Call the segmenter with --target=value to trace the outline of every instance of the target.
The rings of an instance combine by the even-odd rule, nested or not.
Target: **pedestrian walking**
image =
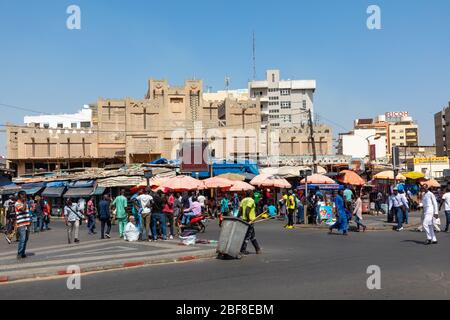
[[[348,221],[344,200],[342,194],[341,194],[336,191],[334,192],[335,200],[335,204],[337,219],[338,219],[336,223],[329,228],[329,234],[332,234],[334,229],[337,229],[342,232],[344,236],[348,236]]]
[[[72,202],[71,198],[67,198],[64,210],[65,223],[67,228],[68,244],[75,243],[80,243],[79,236],[79,229],[80,223],[84,218],[81,212],[77,203]]]
[[[112,204],[115,208],[116,212],[116,216],[119,228],[119,233],[120,239],[124,237],[125,228],[128,222],[128,216],[126,211],[128,204],[127,198],[125,196],[125,190],[122,189],[119,196],[115,198],[115,199]]]
[[[168,195],[164,195],[163,200],[164,204],[163,208],[163,212],[169,225],[169,233],[170,231],[169,240],[173,240],[175,235],[174,232],[174,207],[175,199],[174,195],[171,193]]]
[[[256,220],[256,204],[253,198],[252,192],[248,192],[246,195],[246,198],[243,199],[240,204],[240,214],[243,220],[250,224],[247,231],[244,241],[241,248],[241,254],[248,255],[247,247],[249,240],[254,247],[257,254],[261,254],[261,249],[255,235],[255,231],[253,222]]]
[[[444,203],[444,207],[446,219],[446,225],[445,232],[449,233],[450,231],[449,226],[450,228],[450,187],[447,187],[445,194],[442,197],[442,198],[439,211]]]
[[[382,207],[383,202],[384,203],[383,199],[383,195],[380,190],[377,194],[377,196],[375,202],[375,209],[378,215],[380,211],[382,214],[386,214],[386,213]]]
[[[91,197],[88,201],[86,207],[86,214],[88,222],[87,221],[87,226],[90,235],[95,235],[96,223],[95,224],[96,216],[95,197]]]
[[[31,221],[31,217],[28,206],[27,201],[27,195],[25,191],[20,191],[18,194],[18,199],[15,203],[15,229],[17,233],[18,237],[18,247],[17,258],[22,259],[27,257],[26,252],[27,243],[28,243]]]
[[[166,217],[163,211],[164,203],[162,197],[162,191],[158,190],[156,194],[153,197],[152,211],[151,218],[152,241],[157,241],[158,237],[157,229],[158,222],[162,233],[162,240],[167,240],[166,223]]]
[[[363,232],[365,232],[367,228],[366,225],[363,224],[362,205],[362,201],[360,192],[359,194],[358,192],[354,207],[353,214],[355,217],[355,221],[357,225],[357,232],[359,232],[361,227],[363,228]]]
[[[140,194],[137,198],[137,199],[140,203],[140,204],[142,211],[142,215],[141,213],[142,218],[141,233],[142,239],[150,240],[151,238],[150,230],[151,218],[151,213],[153,197],[150,195],[148,190],[142,190],[141,189]],[[144,232],[145,233],[145,237],[147,238],[144,238]]]
[[[435,233],[434,226],[434,220],[439,218],[439,211],[435,195],[429,190],[426,184],[421,187],[424,193],[424,195],[422,200],[424,217],[423,223],[423,227],[425,230],[427,238],[426,245],[434,244],[438,243]]]
[[[44,223],[44,209],[45,203],[43,199],[42,199],[40,195],[35,196],[34,212],[36,221],[35,220],[34,231],[36,233],[40,233],[38,232],[43,231]]]
[[[394,213],[396,217],[397,222],[397,226],[396,231],[400,232],[400,231],[404,230],[403,225],[403,215],[404,213],[409,207],[405,197],[404,197],[398,193],[398,189],[399,188],[395,187],[392,194],[389,199],[389,211],[394,210]]]
[[[8,243],[11,244],[12,240],[16,234],[15,219],[16,215],[15,210],[15,206],[16,198],[13,196],[9,196],[9,200],[5,201],[4,207],[6,212],[5,216],[6,222],[5,238]]]
[[[229,201],[227,193],[226,195],[225,193],[221,200],[220,205],[220,211],[219,222],[219,226],[222,226],[222,224],[224,217],[229,215]]]
[[[102,200],[100,201],[99,206],[99,219],[101,223],[101,239],[110,238],[111,226],[111,221],[110,204],[110,200],[109,195],[104,195]],[[105,234],[105,227],[107,227],[106,232]]]

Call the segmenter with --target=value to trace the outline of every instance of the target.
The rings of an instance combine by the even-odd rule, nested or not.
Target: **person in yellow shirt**
[[[256,204],[253,198],[253,193],[249,191],[246,195],[246,198],[243,199],[240,204],[240,215],[242,219],[250,224],[243,244],[241,248],[241,254],[248,255],[247,246],[250,240],[255,248],[256,254],[260,254],[261,250],[259,245],[255,237],[255,233],[254,226],[252,222],[256,220]]]
[[[286,205],[288,213],[288,224],[286,225],[286,229],[294,229],[294,215],[296,208],[296,204],[295,197],[292,190],[289,190],[288,195],[285,195],[284,198],[286,202]]]

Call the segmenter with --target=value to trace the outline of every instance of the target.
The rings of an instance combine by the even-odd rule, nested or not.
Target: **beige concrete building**
[[[448,107],[446,107],[441,111],[435,114],[435,136],[436,150],[437,156],[449,156],[450,146],[450,101]]]
[[[188,80],[181,86],[170,86],[166,80],[156,80],[150,79],[145,99],[139,100],[130,98],[118,99],[99,99],[97,103],[90,106],[92,110],[91,128],[71,129],[36,128],[32,123],[27,126],[7,125],[7,138],[8,158],[19,175],[86,167],[103,167],[109,164],[124,163],[142,163],[152,161],[161,157],[172,159],[176,157],[183,141],[207,141],[214,156],[221,159],[250,158],[257,159],[279,151],[283,155],[308,155],[311,151],[311,143],[308,143],[308,134],[305,128],[284,128],[282,133],[277,130],[264,132],[264,139],[271,137],[269,146],[262,142],[261,125],[261,108],[259,99],[250,99],[244,93],[232,94],[212,94],[204,96],[202,80]],[[331,154],[332,136],[330,127],[317,126],[316,135],[316,145],[319,154]]]

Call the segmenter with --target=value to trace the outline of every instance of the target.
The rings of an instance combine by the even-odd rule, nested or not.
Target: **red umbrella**
[[[193,178],[189,176],[180,175],[169,179],[168,180],[163,182],[159,187],[164,190],[174,191],[179,192],[197,190],[202,190],[206,188],[203,182],[199,180]]]

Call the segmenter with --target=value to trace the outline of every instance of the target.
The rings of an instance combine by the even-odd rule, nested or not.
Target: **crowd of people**
[[[111,238],[111,229],[114,221],[118,226],[118,236],[127,241],[146,241],[171,240],[180,235],[184,228],[195,227],[201,232],[205,230],[205,220],[216,220],[221,226],[225,216],[238,217],[251,224],[241,251],[246,255],[248,241],[253,244],[257,253],[261,252],[252,222],[260,218],[285,220],[285,229],[294,229],[296,224],[322,224],[321,208],[327,202],[333,208],[334,224],[329,225],[330,234],[336,229],[344,235],[348,235],[350,221],[354,220],[357,232],[366,230],[363,217],[363,191],[347,185],[344,191],[335,191],[325,196],[321,190],[311,190],[307,193],[296,189],[286,190],[256,189],[255,191],[238,193],[219,192],[212,195],[207,191],[200,191],[179,193],[156,191],[144,189],[128,197],[126,190],[121,190],[119,195],[113,199],[106,193],[98,203],[95,197],[65,200],[63,214],[67,230],[67,244],[80,243],[80,227],[85,221],[89,236],[97,235],[97,224],[100,223],[100,239]],[[10,244],[15,237],[18,242],[18,259],[26,258],[26,246],[30,232],[38,233],[50,230],[51,210],[49,203],[39,195],[31,199],[22,190],[16,197],[10,196],[3,206],[6,213],[6,224],[5,237]],[[424,184],[420,194],[420,206],[423,210],[422,227],[427,235],[427,244],[437,244],[435,232],[440,209],[444,205],[447,219],[445,232],[449,232],[450,210],[450,188],[445,194],[436,196]],[[396,230],[402,232],[404,224],[408,224],[408,214],[413,202],[407,192],[394,188],[392,193],[387,198],[380,192],[376,195],[375,210],[387,214],[388,218],[397,223]],[[388,212],[384,212],[382,204],[388,202]]]

